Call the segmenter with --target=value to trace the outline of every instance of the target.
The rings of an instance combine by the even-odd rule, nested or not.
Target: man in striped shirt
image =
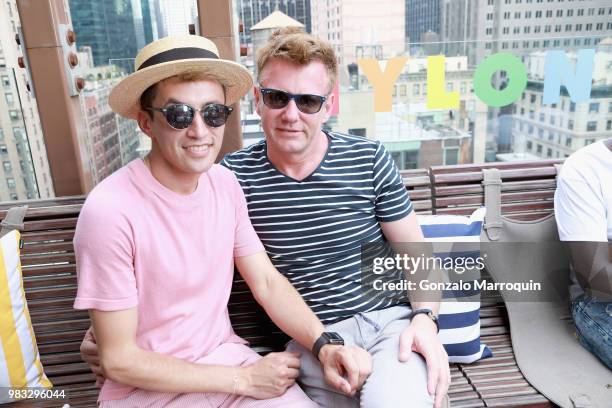
[[[302,352],[300,375],[301,384],[310,397],[324,407],[361,407],[442,406],[450,381],[447,355],[437,335],[438,302],[413,302],[410,306],[397,300],[363,293],[361,283],[361,245],[365,243],[423,241],[423,236],[398,170],[389,154],[380,143],[358,137],[323,131],[321,126],[330,116],[334,96],[332,92],[338,72],[336,56],[328,43],[294,28],[278,30],[258,55],[258,85],[254,89],[256,106],[266,137],[264,141],[226,156],[221,163],[236,174],[245,195],[252,224],[276,268],[285,275],[325,325],[327,331],[315,345],[313,354],[292,342],[288,349]],[[367,350],[366,358],[371,359],[373,370],[358,395],[343,395],[325,383],[326,375],[318,363],[317,345],[341,342]]]

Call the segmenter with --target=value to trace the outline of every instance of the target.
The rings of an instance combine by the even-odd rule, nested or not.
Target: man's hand
[[[356,346],[350,346],[324,345],[319,352],[319,359],[323,367],[325,381],[347,395],[354,395],[363,385],[365,381],[372,371],[372,359],[370,354],[365,350]]]
[[[270,353],[253,364],[247,367],[239,368],[237,393],[257,399],[267,399],[277,397],[285,393],[287,389],[293,385],[299,373],[300,362],[298,353],[288,352],[282,352],[278,353]]]
[[[93,331],[93,327],[89,327],[81,344],[80,349],[80,353],[82,358],[88,365],[91,371],[95,374],[96,378],[96,386],[101,388],[105,380],[105,378],[102,373],[100,365],[98,347],[94,335]]]
[[[399,360],[403,362],[407,361],[412,350],[422,355],[426,361],[427,366],[428,380],[427,388],[430,395],[435,395],[435,399],[434,408],[440,408],[444,396],[447,392],[450,384],[450,370],[448,362],[448,356],[444,348],[437,335],[437,329],[435,324],[427,315],[421,314],[413,317],[410,326],[403,331],[400,337],[399,344]]]

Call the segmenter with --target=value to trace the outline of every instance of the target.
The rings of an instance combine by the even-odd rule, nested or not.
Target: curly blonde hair
[[[327,42],[303,31],[303,29],[298,27],[287,27],[278,29],[273,33],[265,46],[258,51],[257,56],[258,80],[261,73],[266,64],[272,59],[277,58],[281,58],[299,65],[306,65],[314,61],[319,61],[325,65],[329,78],[329,92],[334,87],[338,72],[338,67],[336,55],[331,45]]]

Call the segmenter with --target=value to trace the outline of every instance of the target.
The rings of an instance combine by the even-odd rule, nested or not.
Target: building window
[[[542,146],[543,145],[539,144],[538,143],[536,151],[538,155],[539,154],[542,154]]]
[[[552,150],[551,148],[547,148],[547,158],[552,158]]]
[[[504,35],[505,34],[509,34],[509,27],[504,27],[502,31]]]
[[[565,27],[565,31],[567,32],[571,32],[572,30],[572,24],[567,24]]]
[[[419,95],[420,93],[420,86],[417,82],[417,84],[413,84],[413,95]]]
[[[586,23],[585,30],[587,31],[591,31],[592,29],[592,23],[588,23],[587,25]]]
[[[458,164],[459,154],[459,148],[455,147],[456,148],[445,148],[444,151],[444,164],[447,165],[454,165]]]
[[[544,40],[543,43],[543,47],[545,48],[549,46],[550,44],[550,40]]]
[[[577,12],[577,16],[583,16],[584,14],[584,9],[579,9]]]
[[[492,28],[486,28],[486,35],[492,35]]]
[[[529,32],[530,34],[530,26],[525,26],[524,29],[524,33],[528,34]]]
[[[569,108],[570,112],[575,112],[576,106],[575,102],[570,102],[570,106]]]
[[[12,167],[11,162],[7,161],[3,161],[3,165],[5,173],[6,172],[10,172],[12,169]]]
[[[525,14],[525,18],[527,19],[531,18],[531,16],[532,12],[530,11],[526,11]]]
[[[542,16],[542,11],[536,11],[535,16],[537,18],[541,18]]]
[[[546,17],[548,18],[552,17],[552,10],[547,10],[546,13]]]
[[[520,34],[520,27],[516,26],[518,27],[514,27],[513,30],[513,34]]]
[[[612,130],[612,120],[607,120],[606,125],[606,130]]]
[[[567,17],[572,17],[573,15],[573,9],[569,9],[568,11],[567,9],[566,16]]]
[[[406,85],[400,85],[400,96],[406,96]]]
[[[493,20],[493,13],[487,13],[486,19],[490,21],[491,20]]]
[[[556,25],[555,28],[555,32],[559,32],[561,31],[561,27],[563,26],[559,25]]]
[[[3,144],[0,144],[0,154],[7,154],[8,152],[7,145]]]
[[[534,26],[534,33],[539,33],[541,31],[541,27],[539,26]]]
[[[551,31],[551,27],[550,25],[546,25],[544,28],[544,32],[547,33],[549,33]]]
[[[451,82],[447,82],[446,87],[446,91],[448,92],[452,92],[454,88],[453,83]]]
[[[521,12],[515,12],[514,17],[516,19],[520,19],[521,17]]]
[[[527,150],[531,151],[533,147],[533,143],[531,141],[527,141]]]
[[[504,12],[503,17],[505,19],[510,19],[511,13],[509,12]]]
[[[565,144],[566,147],[571,147],[572,143],[572,141],[571,137],[566,137]]]
[[[599,112],[600,104],[598,103],[590,103],[589,106],[589,113],[597,113]]]
[[[597,130],[597,121],[591,121],[587,122],[587,129],[586,127],[587,132],[593,132]]]
[[[574,128],[574,121],[570,119],[568,121],[568,128],[569,130],[573,130]]]
[[[1,78],[2,85],[5,87],[9,87],[11,83],[9,77],[6,75],[2,75]]]
[[[557,10],[556,15],[556,17],[562,17],[563,15],[563,11],[564,10],[561,9]]]
[[[551,114],[550,119],[550,121],[549,119],[551,125],[555,125],[555,116],[552,116]]]
[[[17,110],[9,110],[9,115],[12,120],[17,120],[19,119],[19,115]]]
[[[589,8],[588,10],[588,14],[589,16],[593,16],[595,11],[595,9],[593,8]]]
[[[6,179],[8,188],[10,189],[14,189],[16,186],[15,179],[10,177]]]
[[[545,122],[545,114],[541,112],[539,115],[539,121],[541,122]]]
[[[597,23],[596,28],[596,30],[603,30],[603,23]]]

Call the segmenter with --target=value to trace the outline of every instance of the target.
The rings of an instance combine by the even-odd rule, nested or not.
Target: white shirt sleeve
[[[607,242],[607,229],[605,205],[600,191],[598,191],[597,180],[594,180],[590,183],[573,169],[565,169],[558,178],[554,201],[555,213],[558,230],[561,241],[590,241]]]

